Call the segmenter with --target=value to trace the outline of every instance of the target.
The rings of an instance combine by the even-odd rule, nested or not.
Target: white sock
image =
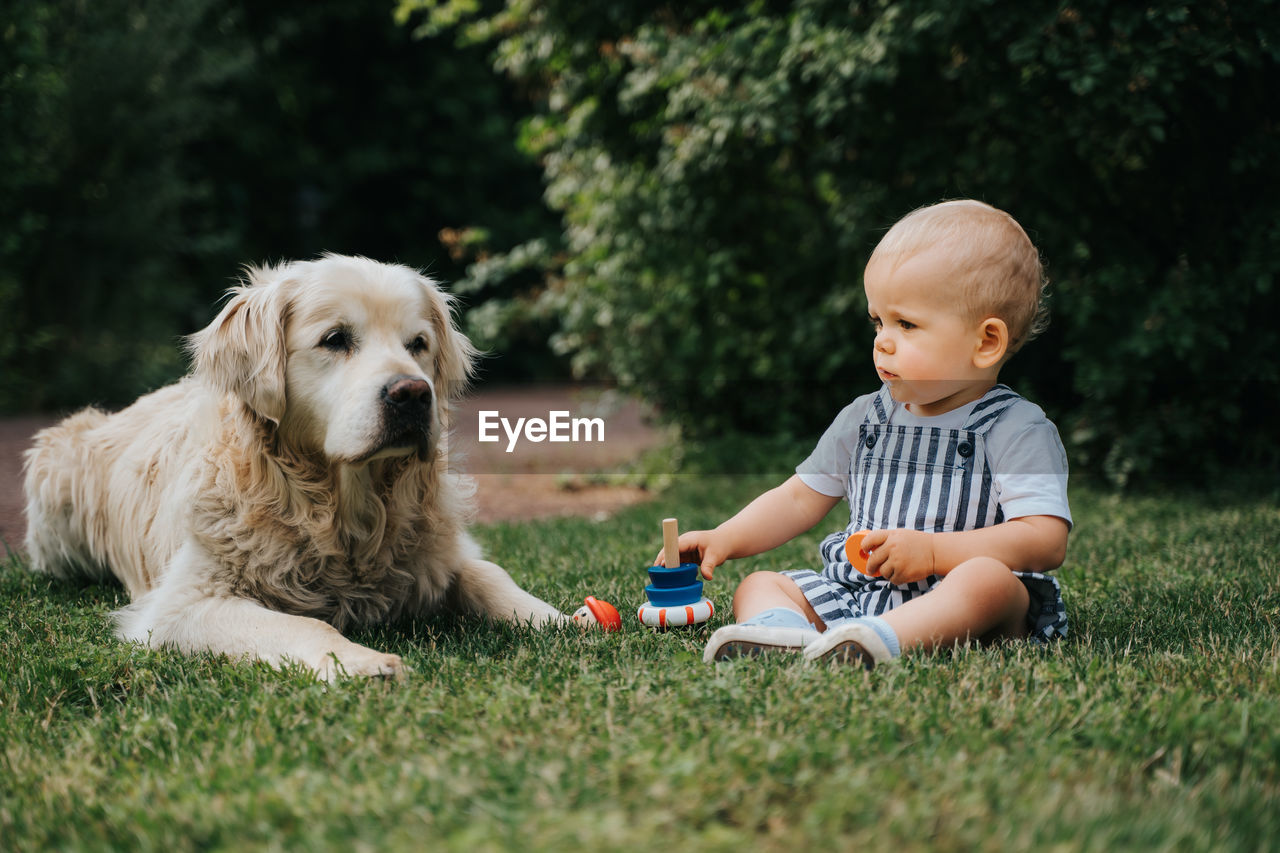
[[[898,637],[889,624],[879,617],[867,616],[850,621],[864,623],[873,629],[886,645],[892,657],[900,656],[900,645]]]

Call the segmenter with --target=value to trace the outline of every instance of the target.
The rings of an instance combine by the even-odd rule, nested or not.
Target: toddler
[[[1067,626],[1059,585],[1045,573],[1063,563],[1071,519],[1066,495],[1067,461],[1057,430],[1040,409],[997,381],[1001,367],[1046,321],[1039,253],[1013,217],[984,203],[962,199],[918,209],[894,225],[874,250],[863,275],[869,315],[875,330],[873,362],[883,387],[845,406],[792,478],[762,495],[714,530],[688,532],[679,538],[680,557],[699,564],[706,579],[725,560],[762,553],[814,527],[843,497],[851,505],[849,526],[820,543],[823,571],[753,572],[738,585],[733,603],[736,622],[712,634],[703,657],[708,662],[775,651],[802,651],[806,659],[836,659],[871,667],[912,649],[927,650],[966,641],[1029,637],[1043,642],[1066,634]],[[845,556],[845,539],[867,529],[861,549],[869,554],[864,575]]]

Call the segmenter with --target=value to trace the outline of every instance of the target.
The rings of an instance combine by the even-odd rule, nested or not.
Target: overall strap
[[[982,397],[972,410],[963,428],[981,435],[986,433],[995,423],[1003,412],[1023,398],[1004,384],[997,384]]]
[[[953,525],[956,530],[975,529],[1002,522],[1004,517],[994,489],[993,474],[985,452],[975,452],[985,444],[985,434],[995,425],[1002,414],[1022,398],[1006,385],[996,385],[977,403],[971,412],[964,429],[973,436],[972,443],[966,442],[970,456],[964,460],[960,499]]]
[[[895,405],[888,385],[886,383],[875,396],[863,423],[870,423],[883,424],[887,423]]]

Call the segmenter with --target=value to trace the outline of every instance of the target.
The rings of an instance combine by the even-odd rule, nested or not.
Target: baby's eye
[[[916,324],[906,320],[899,320],[899,326],[904,330],[908,330],[916,328]]]
[[[868,316],[868,320],[873,329],[878,331],[881,327],[881,322],[879,318],[874,316]]]

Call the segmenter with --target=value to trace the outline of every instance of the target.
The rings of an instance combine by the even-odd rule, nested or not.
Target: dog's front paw
[[[326,654],[315,668],[318,679],[328,682],[345,677],[374,677],[395,680],[403,680],[411,670],[398,655],[379,652],[362,646],[354,645],[350,648]]]

